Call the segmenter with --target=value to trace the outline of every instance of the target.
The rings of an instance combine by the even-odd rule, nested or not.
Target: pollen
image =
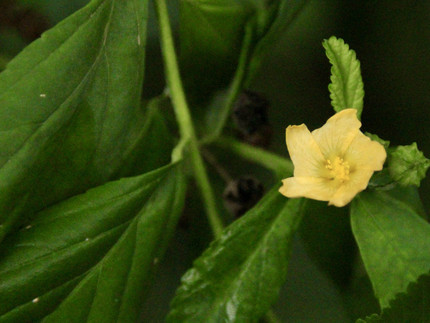
[[[350,166],[348,162],[338,156],[336,156],[333,160],[327,159],[326,162],[325,168],[329,170],[330,172],[330,178],[333,180],[338,180],[342,182],[349,180],[350,168]]]

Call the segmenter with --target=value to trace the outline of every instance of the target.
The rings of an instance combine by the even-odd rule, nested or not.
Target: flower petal
[[[298,126],[289,126],[286,130],[286,142],[291,159],[294,165],[294,176],[315,177],[320,177],[321,170],[324,169],[325,161],[320,149],[314,139],[312,135],[306,126],[303,124]]]
[[[338,183],[323,178],[309,177],[291,177],[283,180],[283,186],[279,190],[280,193],[289,198],[304,197],[322,201],[329,201],[339,188]]]
[[[351,171],[363,169],[375,171],[382,170],[385,160],[387,156],[386,152],[384,148],[379,142],[373,141],[368,137],[366,136],[360,131],[351,143],[345,153],[344,157],[346,161],[350,164]]]
[[[346,109],[337,113],[329,119],[324,126],[313,131],[312,134],[322,153],[326,159],[331,159],[335,156],[342,156],[345,152],[359,131],[361,123],[356,116],[357,110],[353,109]]]
[[[342,207],[349,203],[358,193],[362,191],[366,188],[371,177],[374,171],[373,170],[359,169],[354,172],[350,174],[350,179],[340,186],[336,193],[331,197],[329,201],[329,205],[333,205],[338,207]]]

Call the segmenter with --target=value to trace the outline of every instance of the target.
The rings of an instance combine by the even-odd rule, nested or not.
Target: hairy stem
[[[182,142],[188,142],[191,160],[197,184],[203,200],[208,218],[213,232],[216,238],[220,236],[223,228],[223,224],[217,212],[213,189],[211,187],[204,163],[200,154],[196,136],[190,113],[183,88],[176,56],[167,7],[165,0],[155,0],[155,5],[157,14],[160,33],[162,52],[164,61],[167,84],[170,92],[175,114],[179,127]]]

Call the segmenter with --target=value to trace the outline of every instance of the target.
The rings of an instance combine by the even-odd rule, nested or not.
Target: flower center
[[[349,163],[343,160],[343,158],[338,157],[334,157],[336,158],[332,161],[328,159],[327,158],[325,167],[330,171],[331,178],[336,180],[340,180],[342,182],[349,180],[350,168],[350,167]]]

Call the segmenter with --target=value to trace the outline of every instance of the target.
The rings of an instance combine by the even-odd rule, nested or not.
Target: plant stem
[[[167,84],[169,88],[176,117],[179,127],[182,142],[189,142],[190,155],[196,181],[202,196],[209,222],[215,237],[219,237],[222,233],[223,225],[221,220],[217,212],[213,189],[210,184],[208,176],[200,153],[194,128],[182,84],[179,71],[169,19],[168,10],[165,0],[155,0],[155,4],[160,32],[162,52],[164,61]]]
[[[212,166],[224,181],[227,183],[231,182],[233,179],[227,171],[227,170],[220,165],[214,155],[207,150],[203,149],[201,149],[202,154],[204,158],[208,163],[212,165]]]
[[[155,5],[158,18],[161,37],[161,43],[167,81],[171,94],[174,109],[177,121],[179,125],[182,143],[189,142],[191,159],[197,183],[201,192],[204,202],[209,221],[215,237],[220,237],[223,229],[223,225],[217,213],[214,195],[199,149],[197,139],[182,84],[175,52],[172,34],[168,15],[168,11],[165,0],[155,0]],[[243,81],[245,67],[248,57],[248,49],[241,54],[240,64],[245,64],[244,66],[239,66],[231,87],[230,94],[223,112],[223,120],[216,135],[219,136]],[[279,321],[271,310],[266,315],[266,321],[275,323]],[[281,157],[275,155],[279,160]],[[251,37],[250,33],[247,37]],[[248,151],[242,147],[244,151]],[[241,149],[236,150],[241,152]]]
[[[282,178],[293,175],[293,170],[294,168],[292,163],[290,160],[270,152],[238,141],[232,138],[220,137],[213,143],[216,145],[225,149],[227,149],[237,154],[250,161],[261,165],[271,170],[275,173],[277,177]]]

